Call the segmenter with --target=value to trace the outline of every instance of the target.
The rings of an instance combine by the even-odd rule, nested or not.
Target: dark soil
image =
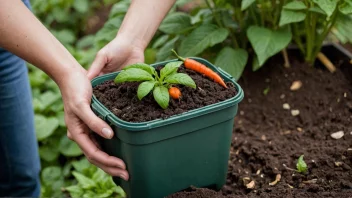
[[[283,60],[278,56],[270,60],[267,65],[255,73],[246,71],[239,82],[245,93],[245,97],[239,106],[239,112],[236,118],[228,170],[227,183],[219,193],[209,190],[194,189],[190,192],[182,192],[168,197],[194,198],[203,197],[221,197],[220,193],[229,197],[268,197],[272,198],[291,197],[332,197],[341,198],[352,197],[352,66],[348,59],[335,62],[338,69],[336,73],[332,74],[320,67],[314,68],[296,60],[291,60],[291,68],[283,68]],[[303,154],[309,170],[306,175],[290,170],[286,166],[295,170],[298,157]],[[298,91],[291,91],[290,87],[293,82],[299,80],[304,84]],[[345,135],[340,139],[332,139],[331,134],[342,130]],[[275,185],[269,185],[279,173],[282,179]],[[254,180],[255,185],[253,189],[249,189],[244,185]],[[291,115],[291,110],[299,110],[299,115],[295,116]],[[283,108],[283,103],[289,103],[289,110]],[[264,89],[269,89],[267,95],[263,94]]]
[[[183,86],[177,86],[181,89],[182,97],[180,100],[175,100],[170,97],[170,103],[168,108],[164,110],[159,106],[153,97],[152,92],[140,101],[137,97],[137,90],[139,83],[132,82],[116,84],[111,80],[97,86],[92,91],[99,101],[118,117],[126,121],[133,122],[140,122],[149,121],[161,118],[166,118],[174,115],[183,113],[193,109],[216,103],[234,97],[237,93],[236,89],[232,83],[227,83],[229,88],[227,89],[200,74],[181,66],[178,72],[187,73],[195,81],[197,88],[195,89]]]

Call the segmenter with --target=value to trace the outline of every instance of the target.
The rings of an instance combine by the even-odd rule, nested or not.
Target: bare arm
[[[89,79],[91,79],[101,74],[112,72],[116,71],[127,65],[139,62],[144,62],[144,51],[157,30],[160,24],[175,2],[177,0],[132,0],[131,4],[121,26],[115,39],[112,41],[99,51],[95,59],[88,72]]]

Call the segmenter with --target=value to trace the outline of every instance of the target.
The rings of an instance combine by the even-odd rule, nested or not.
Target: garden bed
[[[352,69],[350,59],[338,52],[332,45],[324,48],[325,53],[331,58],[338,69],[333,75],[317,63],[317,68],[310,67],[301,60],[295,60],[291,57],[298,57],[298,53],[290,51],[291,68],[284,68],[281,56],[273,57],[263,68],[256,72],[245,71],[239,82],[245,93],[245,98],[239,106],[239,113],[235,120],[235,128],[233,134],[231,153],[226,186],[222,188],[221,192],[217,192],[206,189],[191,189],[187,192],[182,192],[168,197],[213,197],[269,197],[352,197]],[[303,154],[309,170],[306,175],[287,169],[289,168],[296,169],[297,158]],[[289,89],[294,81],[302,81],[302,87],[294,92]],[[343,130],[344,136],[339,139],[332,138],[331,134]],[[274,181],[279,173],[282,179],[276,184],[272,186],[268,184]],[[256,184],[251,190],[245,186],[252,181]],[[298,110],[300,114],[293,116],[291,110]]]

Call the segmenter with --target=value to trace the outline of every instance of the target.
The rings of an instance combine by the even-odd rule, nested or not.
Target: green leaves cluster
[[[298,160],[296,165],[297,171],[304,174],[306,173],[308,169],[307,165],[303,159],[304,155],[301,155]]]
[[[184,73],[177,73],[178,68],[182,65],[183,61],[177,61],[168,63],[160,70],[160,73],[157,72],[154,67],[144,63],[139,63],[127,66],[116,77],[114,81],[115,83],[132,82],[141,82],[138,88],[137,92],[137,96],[140,101],[153,90],[153,96],[157,103],[164,109],[168,107],[170,99],[168,89],[172,84],[178,84],[194,88],[196,88],[196,84],[191,77]]]

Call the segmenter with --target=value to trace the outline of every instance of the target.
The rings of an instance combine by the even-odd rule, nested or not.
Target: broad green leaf
[[[89,169],[91,166],[90,162],[85,158],[80,159],[82,160],[77,161],[73,161],[72,164],[76,171],[77,171],[82,173],[86,171],[85,170]]]
[[[95,185],[96,187],[96,182],[82,174],[76,171],[73,171],[72,173],[78,182],[81,187],[86,190],[93,188]]]
[[[36,136],[38,141],[40,141],[45,139],[51,135],[57,128],[59,124],[59,122],[57,118],[51,117],[47,118],[41,115],[37,114],[35,116],[35,122]]]
[[[288,3],[284,6],[283,7],[284,9],[293,10],[302,10],[307,9],[307,6],[301,1],[293,1]]]
[[[59,180],[62,176],[62,172],[60,167],[56,166],[50,166],[43,169],[41,174],[42,180],[45,183],[43,184],[49,185],[53,183],[54,181]]]
[[[288,24],[302,21],[306,18],[306,14],[304,12],[296,11],[287,10],[283,9],[281,12],[280,20],[279,22],[279,26],[282,26]]]
[[[114,185],[114,189],[113,189],[115,193],[119,194],[121,197],[126,197],[126,194],[123,189],[119,186]],[[112,179],[109,180],[112,181]]]
[[[59,150],[64,156],[69,157],[76,157],[82,155],[82,152],[78,145],[74,142],[68,139],[69,138],[65,135],[61,138],[59,146]]]
[[[131,69],[124,70],[119,73],[116,77],[114,81],[115,83],[130,82],[149,81],[155,80],[154,79],[151,74],[144,70],[137,68],[129,68]]]
[[[62,29],[64,30],[56,31],[51,31],[56,38],[63,44],[65,45],[68,44],[73,44],[73,43],[76,39],[75,35],[73,31],[68,29]]]
[[[171,13],[168,15],[166,17],[161,24],[159,28],[162,32],[169,34],[177,34],[182,33],[188,30],[191,26],[191,19],[189,15],[181,12],[174,12],[176,13]]]
[[[61,112],[58,112],[56,116],[59,122],[59,126],[65,127],[66,125],[64,117],[64,111],[59,111]]]
[[[85,13],[89,10],[89,3],[91,3],[87,1],[89,0],[74,0],[73,6],[78,12]]]
[[[221,50],[216,58],[215,63],[215,65],[223,69],[231,75],[237,80],[241,77],[243,71],[246,65],[248,57],[248,54],[246,50],[242,49],[234,49],[230,47],[226,47]]]
[[[62,173],[64,177],[68,177],[71,176],[72,163],[69,161],[68,163],[67,161],[62,170]]]
[[[109,18],[113,18],[120,15],[125,15],[125,14],[127,11],[129,7],[130,3],[130,1],[120,1],[119,3],[115,3],[111,9],[110,13],[109,14]]]
[[[274,55],[279,52],[287,46],[290,42],[292,38],[291,32],[286,28],[287,29],[282,29],[276,30],[274,31],[266,28],[255,26],[251,26],[247,31],[247,35],[252,46],[257,55],[259,65],[262,66],[268,58]]]
[[[78,40],[77,45],[76,43],[76,47],[80,49],[84,49],[89,47],[93,45],[94,43],[95,36],[93,35],[88,35],[86,36],[85,36]]]
[[[159,105],[164,109],[166,109],[168,107],[169,103],[169,96],[168,89],[166,87],[162,86],[158,86],[154,88],[153,94],[154,98]]]
[[[51,91],[47,91],[45,92],[40,96],[40,100],[42,105],[42,108],[45,109],[50,105],[52,104],[61,98],[61,95],[57,93],[55,93]]]
[[[172,62],[168,63],[162,68],[160,72],[160,76],[161,80],[162,80],[169,75],[174,73],[177,72],[178,68],[184,63],[181,61],[175,61],[177,62]]]
[[[156,82],[154,81],[144,81],[146,82],[142,82],[139,86],[137,91],[137,95],[140,101],[141,100],[154,88]]]
[[[43,106],[42,102],[38,99],[34,97],[33,96],[32,105],[33,103],[33,108],[35,112],[39,112],[43,110],[44,109]]]
[[[104,192],[99,194],[99,198],[108,198],[109,197],[110,198],[111,196],[114,192],[112,189],[107,189],[105,190],[104,191]]]
[[[165,82],[172,84],[181,84],[192,88],[196,88],[196,85],[192,78],[188,75],[184,73],[176,73],[169,76],[165,79]]]
[[[190,35],[183,40],[180,46],[179,51],[181,56],[189,57],[190,56],[195,56],[199,54],[205,50],[206,48],[214,46],[216,44],[223,42],[227,37],[229,33],[227,29],[223,28],[220,28],[216,26],[211,24],[206,24],[208,25],[203,25],[194,30]]]
[[[163,35],[156,39],[152,46],[153,49],[154,47],[154,49],[159,47],[161,46],[169,39],[169,35]]]
[[[338,0],[313,0],[313,2],[317,4],[327,15],[328,19],[329,19],[329,18],[333,13],[336,8]]]
[[[151,64],[155,62],[156,60],[156,56],[157,50],[153,48],[148,48],[144,51],[145,63],[147,64]]]
[[[315,7],[311,7],[308,9],[310,12],[314,12],[319,14],[326,15],[326,14],[320,7],[314,6]]]
[[[242,0],[241,3],[241,11],[244,11],[245,10],[256,1],[254,0]]]
[[[81,198],[84,193],[84,190],[77,185],[73,186],[71,186],[65,187],[65,190],[67,190],[72,198]]]
[[[253,71],[257,71],[261,66],[261,64],[260,66],[258,60],[257,56],[255,56],[252,63],[252,69]]]
[[[346,1],[348,0],[346,0],[340,4],[339,7],[340,12],[346,15],[352,14],[352,0]]]
[[[40,158],[48,162],[51,162],[57,159],[59,155],[59,153],[58,148],[53,145],[49,144],[50,145],[41,145],[39,148],[39,152]]]
[[[158,51],[156,57],[157,58],[156,61],[163,61],[167,59],[172,53],[171,51],[174,47],[176,42],[178,41],[179,37],[180,36],[176,36],[176,37],[172,39],[163,45]]]
[[[211,18],[212,16],[212,11],[208,8],[204,8],[206,9],[202,9],[197,12],[197,14],[192,17],[191,18],[191,23],[194,24],[199,23],[203,21],[204,22],[207,18]]]
[[[63,9],[58,6],[57,6],[53,7],[53,8],[51,13],[55,20],[60,23],[65,23],[63,22],[69,21],[70,17],[70,15],[67,11]]]
[[[108,179],[109,176],[102,170],[99,168],[98,168],[96,172],[93,174],[92,179],[93,180],[99,182],[103,181]]]
[[[138,63],[130,65],[129,65],[123,68],[123,70],[127,70],[132,68],[136,68],[141,69],[148,72],[148,73],[153,74],[154,74],[155,70],[155,68],[147,64],[143,63]]]
[[[307,171],[307,165],[304,160],[304,158],[303,160],[304,155],[301,155],[298,160],[296,165],[298,172],[302,173],[306,173]]]

